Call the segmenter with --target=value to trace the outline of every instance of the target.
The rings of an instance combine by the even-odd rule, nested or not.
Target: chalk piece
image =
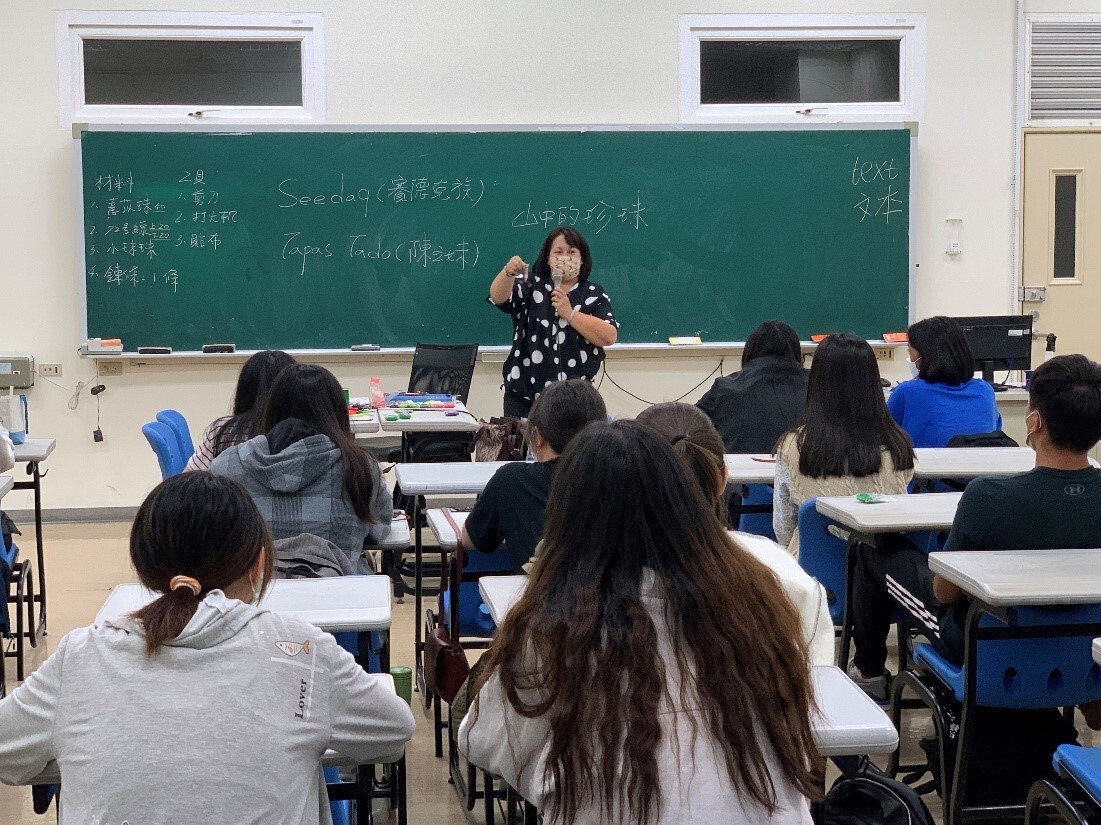
[[[883,340],[888,343],[904,343],[908,342],[908,332],[887,332],[882,335]]]
[[[225,344],[204,344],[201,351],[206,354],[233,353],[236,351],[235,344],[229,343]]]
[[[698,336],[671,336],[668,340],[670,345],[675,346],[681,346],[702,345],[702,339]]]
[[[357,352],[364,351],[380,351],[380,346],[376,344],[359,344],[357,345],[352,345],[350,349]]]

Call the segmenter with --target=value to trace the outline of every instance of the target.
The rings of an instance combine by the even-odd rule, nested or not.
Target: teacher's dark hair
[[[265,547],[263,578],[265,591],[271,579],[274,566],[271,539],[264,521],[249,494],[241,485],[231,479],[200,471],[176,475],[162,482],[148,495],[139,508],[130,532],[130,560],[142,584],[161,596],[132,615],[144,625],[146,655],[156,655],[164,644],[177,638],[194,615],[200,600],[211,590],[224,589],[248,574]],[[170,581],[179,575],[191,577],[201,584],[199,595],[186,587],[170,590]]]
[[[797,366],[802,366],[802,354],[800,341],[794,329],[783,321],[771,320],[760,324],[751,332],[746,341],[741,361],[743,367],[760,357],[769,356],[779,357],[792,363]]]
[[[577,249],[581,255],[581,264],[578,282],[587,280],[592,270],[592,258],[588,243],[582,235],[575,228],[568,226],[561,226],[555,228],[548,234],[543,243],[534,265],[533,270],[538,277],[548,279],[552,276],[549,264],[550,250],[556,238],[561,235],[568,244]]]
[[[1101,439],[1101,366],[1080,353],[1055,357],[1043,363],[1034,373],[1029,385],[1030,408],[1038,412],[1052,444],[1060,449],[1086,453]]]
[[[219,429],[214,439],[214,456],[218,455],[228,448],[260,434],[259,426],[269,389],[280,371],[295,362],[294,358],[285,352],[276,350],[263,350],[252,355],[242,366],[237,383],[231,416]]]
[[[357,445],[351,432],[348,414],[340,384],[332,373],[322,367],[306,364],[296,364],[281,371],[271,389],[261,422],[261,432],[267,435],[278,423],[291,418],[298,419],[329,438],[340,450],[342,457],[344,490],[353,509],[361,521],[372,523],[376,521],[370,510],[375,481],[370,462],[376,461],[368,452]]]
[[[724,497],[727,475],[722,439],[708,416],[695,406],[678,402],[666,402],[651,406],[635,417],[636,422],[651,429],[669,442],[674,452],[684,461],[692,476],[699,484],[706,499],[714,504],[712,509],[724,526],[728,524],[729,516]]]
[[[961,326],[954,319],[943,316],[934,316],[917,322],[909,327],[907,335],[909,344],[919,353],[918,377],[926,382],[957,386],[973,378],[975,370],[974,356]]]
[[[873,475],[881,470],[882,450],[886,449],[896,470],[913,469],[915,456],[910,438],[891,417],[886,406],[875,355],[868,342],[850,333],[831,334],[816,348],[810,370],[807,399],[803,416],[793,429],[799,454],[799,473],[814,478]]]
[[[774,573],[733,540],[665,438],[634,421],[589,424],[568,445],[552,478],[541,549],[523,595],[499,627],[480,684],[496,673],[508,703],[522,717],[544,719],[549,729],[543,781],[555,789],[553,821],[574,823],[580,810],[593,804],[608,821],[651,822],[667,803],[656,757],[664,736],[660,710],[668,704],[699,709],[682,720],[694,736],[706,736],[737,792],[775,813],[779,805],[776,783],[781,777],[809,799],[821,797],[810,720],[813,699],[805,644],[796,612]],[[672,660],[662,661],[657,628],[642,597],[652,575],[663,594]],[[671,695],[667,667],[675,668],[681,682]]]
[[[591,383],[583,378],[552,382],[537,397],[528,416],[528,426],[533,428],[544,438],[555,453],[561,454],[571,439],[586,425],[594,421],[604,421],[608,416],[603,398]]]

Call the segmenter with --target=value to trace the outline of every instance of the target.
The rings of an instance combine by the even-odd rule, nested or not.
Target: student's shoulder
[[[993,507],[1000,510],[1008,506],[1015,506],[1014,502],[1022,497],[1030,497],[1039,479],[1035,470],[1008,476],[975,478],[968,483],[962,497],[960,506],[985,507]]]

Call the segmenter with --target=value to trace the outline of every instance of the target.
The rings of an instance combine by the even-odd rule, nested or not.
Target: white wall
[[[496,0],[407,0],[366,4],[358,0],[315,0],[311,3],[239,0],[236,11],[311,11],[325,14],[330,124],[609,123],[675,122],[678,116],[678,25],[680,13],[821,13],[821,2],[644,0],[629,3],[574,0],[545,4]],[[95,365],[76,356],[79,308],[76,296],[71,132],[59,121],[54,16],[58,9],[223,10],[228,4],[185,0],[107,3],[24,0],[5,4],[5,26],[0,30],[0,93],[6,115],[0,121],[0,242],[4,251],[0,268],[0,352],[30,352],[41,362],[63,364],[62,389],[41,380],[30,392],[33,433],[59,439],[44,488],[46,508],[135,506],[160,476],[139,427],[165,405],[181,409],[197,429],[229,406],[236,365],[130,367],[101,394],[103,444],[92,443],[97,405],[85,394],[74,412],[66,406],[75,381],[91,378]],[[827,10],[838,13],[925,13],[928,27],[927,101],[918,141],[918,196],[913,220],[919,264],[915,315],[1001,313],[1011,309],[1014,53],[1014,6],[1009,0],[928,0],[870,2],[835,0]],[[717,365],[715,357],[609,359],[612,377],[633,393],[654,401],[676,399]],[[379,374],[390,388],[404,385],[407,362],[388,362],[375,368],[342,362],[330,365],[352,392],[363,391],[371,374]],[[479,364],[470,406],[484,417],[499,411],[499,364]],[[964,253],[955,259],[944,255],[944,218],[963,218]],[[643,406],[605,382],[603,389],[613,413],[633,414]],[[28,495],[14,492],[3,500],[8,510],[30,507]],[[1067,3],[1060,10],[1098,10],[1099,4]],[[896,362],[884,370],[891,377],[904,377],[905,365]]]

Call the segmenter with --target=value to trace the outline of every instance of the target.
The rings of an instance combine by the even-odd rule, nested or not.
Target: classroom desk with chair
[[[995,608],[1021,606],[1064,605],[1101,603],[1101,549],[1047,549],[1032,550],[933,552],[929,557],[930,569],[958,587],[971,597]]]
[[[382,432],[416,433],[431,432],[437,433],[448,432],[476,432],[481,426],[477,417],[460,402],[456,401],[453,410],[435,409],[414,409],[384,408],[379,410],[379,418]],[[409,418],[392,418],[400,412],[409,413]]]
[[[358,413],[349,415],[349,422],[351,431],[353,435],[378,433],[380,429],[380,424],[377,410],[369,409]]]
[[[14,482],[14,490],[32,490],[34,494],[34,502],[38,579],[39,589],[33,600],[39,604],[39,613],[37,633],[42,634],[46,633],[47,613],[44,550],[42,523],[41,480],[47,473],[41,471],[40,464],[48,458],[55,448],[56,440],[52,438],[27,438],[22,444],[14,445],[15,462],[27,464],[26,472],[33,478],[29,481]]]

